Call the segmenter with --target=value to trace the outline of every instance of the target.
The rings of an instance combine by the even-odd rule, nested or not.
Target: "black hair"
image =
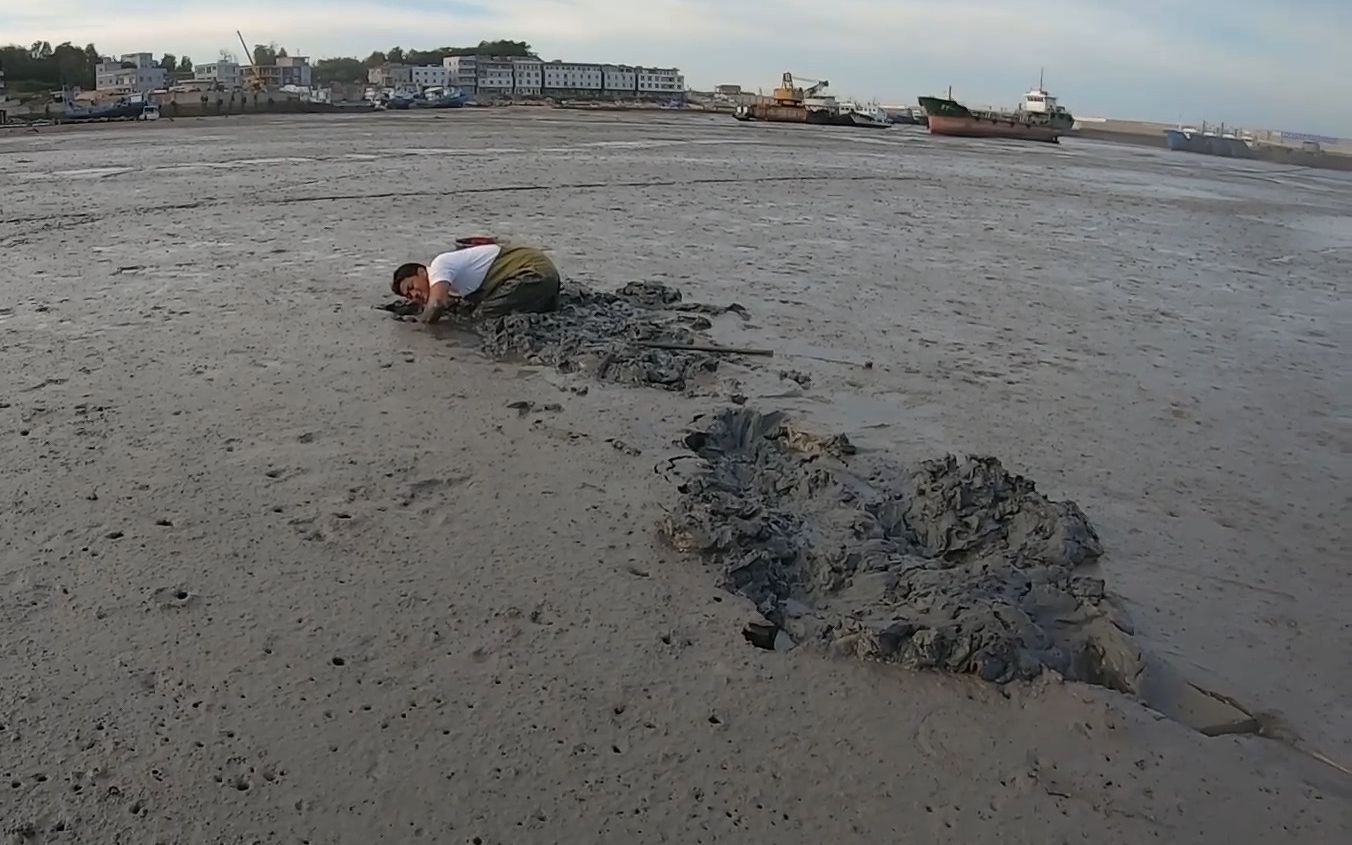
[[[420,270],[425,269],[425,265],[415,262],[411,262],[400,265],[394,272],[391,287],[392,291],[397,295],[403,296],[400,286],[402,281],[417,274]]]

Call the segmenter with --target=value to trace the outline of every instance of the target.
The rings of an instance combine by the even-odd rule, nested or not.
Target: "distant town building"
[[[407,88],[413,84],[413,70],[412,66],[396,63],[388,63],[368,70],[368,81],[371,85],[384,88]]]
[[[685,82],[683,76],[677,68],[637,68],[638,83],[637,90],[640,95],[649,95],[660,94],[673,96],[682,94],[685,90]]]
[[[736,84],[721,84],[717,86],[714,93],[725,96],[735,96],[743,93],[742,85]]]
[[[543,61],[536,57],[514,57],[452,56],[442,60],[447,76],[444,84],[458,88],[466,95],[483,99],[538,96],[580,98],[623,97],[674,97],[683,95],[685,90],[684,78],[677,69],[649,68],[591,63],[565,62],[561,60]]]
[[[635,68],[627,66],[608,65],[603,70],[603,90],[609,93],[637,93],[637,72]]]
[[[515,89],[515,80],[514,65],[512,59],[490,58],[481,58],[478,64],[477,73],[477,89],[479,96],[491,97],[496,96],[511,96]]]
[[[414,66],[410,68],[411,83],[418,88],[439,87],[446,87],[449,83],[449,70],[443,65],[430,65],[426,66]]]
[[[95,77],[96,89],[101,92],[114,93],[145,93],[165,87],[167,82],[167,72],[156,64],[152,53],[124,54],[117,59],[104,57],[96,67]]]
[[[540,59],[532,57],[512,59],[514,79],[513,91],[516,96],[537,97],[543,93],[543,63]]]
[[[312,83],[312,69],[308,57],[300,56],[277,56],[275,66],[260,66],[265,83],[269,87],[293,86],[307,89]]]
[[[553,92],[578,95],[597,94],[603,90],[604,70],[602,65],[592,64],[566,63],[557,60],[545,63],[543,71],[543,87],[546,94]]]
[[[477,93],[478,68],[479,56],[453,56],[443,59],[443,65],[448,73],[448,84],[459,89],[467,96],[474,97]]]
[[[213,87],[218,86],[225,90],[233,90],[243,87],[244,75],[240,65],[235,62],[219,61],[212,63],[194,65],[193,82],[200,83],[207,83]]]

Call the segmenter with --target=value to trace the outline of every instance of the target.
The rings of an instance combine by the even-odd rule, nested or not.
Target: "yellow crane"
[[[262,79],[257,67],[255,58],[246,43],[241,31],[237,30],[237,35],[244,51],[244,54],[247,59],[250,72],[250,80],[249,87],[255,91],[261,91],[265,87]]]
[[[829,82],[824,80],[819,81],[795,76],[791,71],[783,73],[781,86],[774,90],[774,99],[781,105],[800,105],[805,98],[812,97],[829,86]],[[799,86],[799,83],[812,83],[810,87],[805,89]]]

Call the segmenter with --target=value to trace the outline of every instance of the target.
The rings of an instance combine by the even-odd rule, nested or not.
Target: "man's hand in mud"
[[[449,303],[443,302],[429,302],[422,310],[419,316],[419,320],[424,324],[433,324],[439,321],[449,308]]]
[[[419,320],[425,324],[432,324],[437,322],[452,306],[457,297],[451,296],[448,284],[438,284],[432,286],[429,298],[420,315]]]

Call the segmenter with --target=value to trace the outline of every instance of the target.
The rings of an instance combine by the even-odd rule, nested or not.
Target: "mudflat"
[[[736,124],[725,118],[524,111],[174,121],[0,135],[0,502],[0,824],[14,842],[1109,842],[1334,842],[1352,837],[1352,697],[1347,505],[1351,497],[1352,181],[1345,175],[1070,140],[1058,147],[936,139],[900,127],[884,133]],[[791,604],[778,588],[749,589],[668,528],[690,510],[691,472],[712,424],[779,412],[823,443],[851,443],[841,466],[965,467],[971,453],[1036,482],[1038,494],[1093,526],[1084,573],[1102,581],[1144,653],[1248,717],[1211,736],[1107,687],[990,664],[994,682],[879,658],[886,636],[864,648],[814,647],[808,634],[837,620],[816,608],[766,642],[764,600]],[[571,283],[633,294],[588,315],[595,330],[635,331],[627,303],[645,297],[690,345],[772,349],[773,358],[660,349],[616,361],[549,327],[512,326],[486,337],[449,325],[425,329],[385,313],[390,270],[487,231],[546,247]],[[840,617],[896,603],[852,570]]]

